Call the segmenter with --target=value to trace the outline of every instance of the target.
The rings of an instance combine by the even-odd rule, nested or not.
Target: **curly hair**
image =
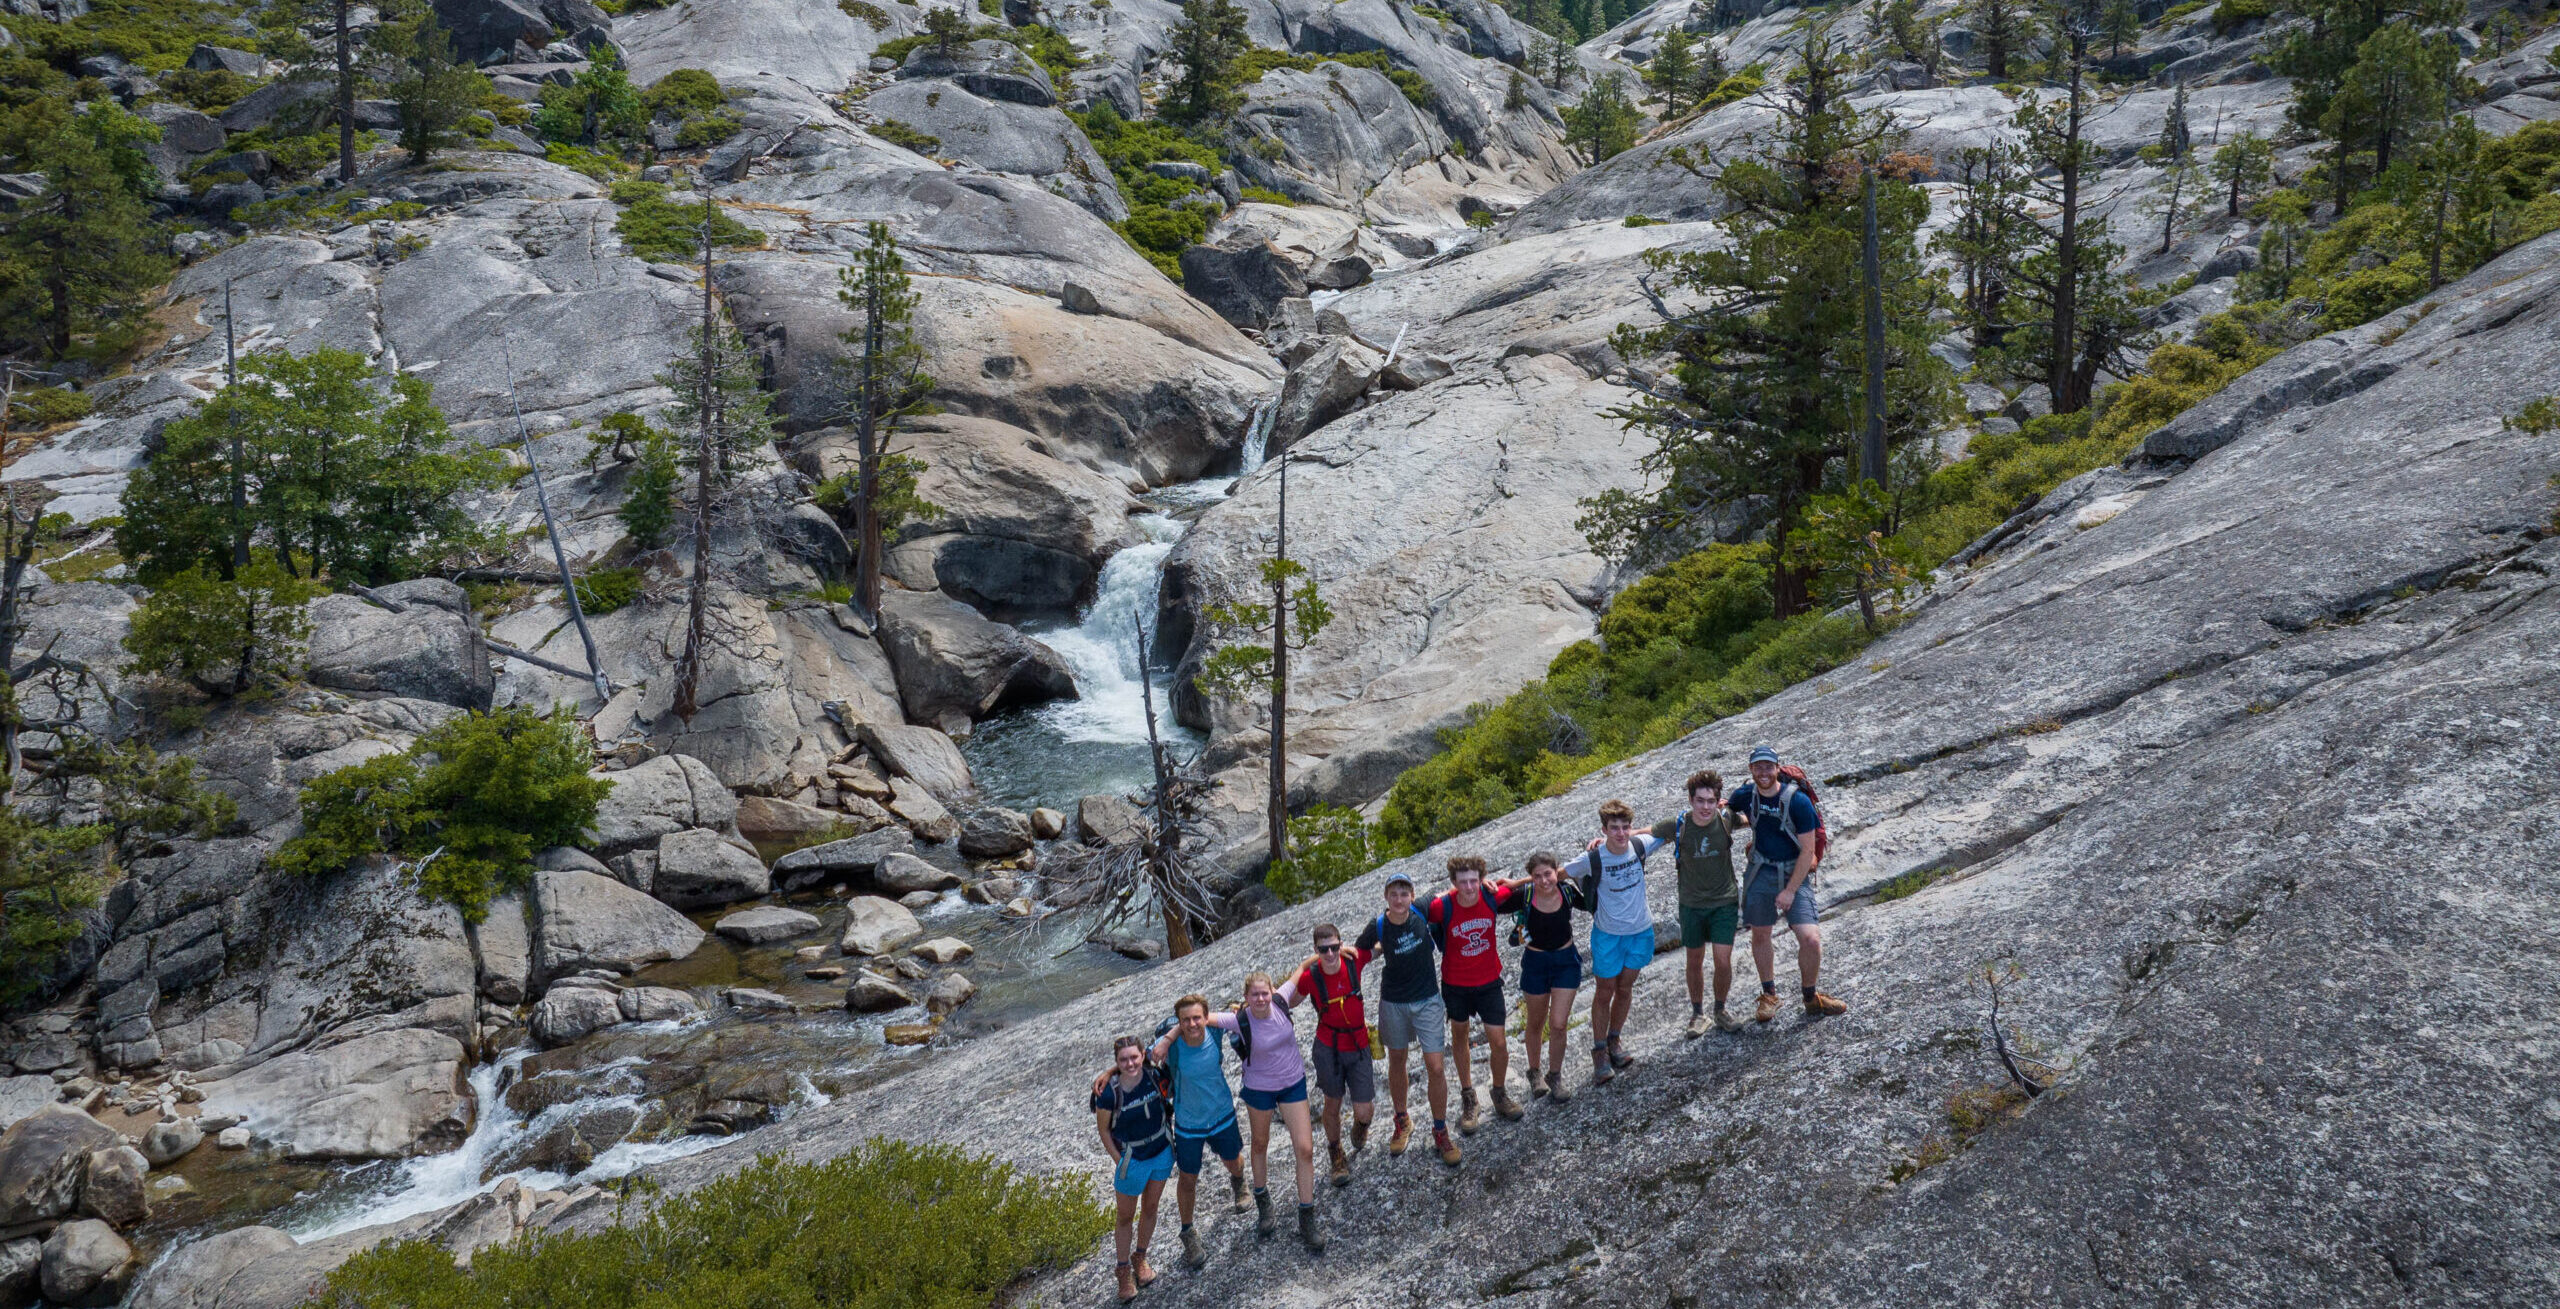
[[[1634,823],[1634,814],[1630,805],[1622,799],[1610,799],[1600,805],[1598,811],[1599,821],[1604,827],[1613,822],[1625,822],[1630,824]]]
[[[1472,871],[1481,878],[1488,874],[1488,865],[1482,857],[1471,855],[1453,856],[1447,860],[1446,868],[1449,875],[1453,880],[1459,872]]]

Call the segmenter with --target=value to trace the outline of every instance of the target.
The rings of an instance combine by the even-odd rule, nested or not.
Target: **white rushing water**
[[[496,1164],[569,1118],[592,1114],[623,1099],[636,1111],[642,1104],[637,1096],[608,1096],[555,1105],[527,1117],[507,1106],[503,1090],[532,1049],[520,1049],[472,1070],[468,1081],[478,1109],[474,1129],[456,1150],[404,1160],[390,1180],[349,1193],[316,1198],[299,1213],[277,1223],[298,1240],[307,1242],[442,1209],[490,1189],[507,1176],[535,1189],[557,1190],[621,1177],[658,1162],[699,1153],[734,1139],[715,1135],[689,1135],[663,1141],[623,1141],[598,1154],[588,1166],[573,1175],[534,1169],[492,1171]],[[608,1064],[591,1071],[599,1078],[609,1077],[616,1065]],[[825,1099],[803,1081],[802,1095]]]
[[[1248,475],[1257,470],[1265,460],[1269,435],[1276,418],[1277,397],[1260,402],[1254,411],[1240,447],[1240,472]]]
[[[1181,526],[1165,514],[1141,514],[1131,524],[1145,539],[1112,555],[1097,578],[1096,596],[1074,626],[1040,633],[1039,638],[1067,661],[1074,675],[1079,699],[1053,702],[1033,711],[1063,741],[1114,744],[1143,744],[1147,738],[1143,693],[1151,684],[1137,640],[1142,621],[1152,638],[1163,566],[1180,535]],[[1158,730],[1167,725],[1168,706],[1157,686]]]

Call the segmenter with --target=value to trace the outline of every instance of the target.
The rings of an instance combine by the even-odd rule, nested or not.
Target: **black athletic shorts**
[[[1497,980],[1478,986],[1458,986],[1443,982],[1441,990],[1447,1017],[1452,1022],[1472,1022],[1498,1028],[1505,1026],[1506,1006],[1502,983]]]

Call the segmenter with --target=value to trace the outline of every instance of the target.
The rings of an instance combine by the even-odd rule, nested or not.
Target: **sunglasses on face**
[[[1323,943],[1316,946],[1316,950],[1320,953],[1338,953],[1342,948],[1340,943],[1336,941]]]

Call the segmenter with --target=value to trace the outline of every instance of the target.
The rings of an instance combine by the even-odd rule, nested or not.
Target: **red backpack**
[[[1827,826],[1827,816],[1814,786],[1801,765],[1784,764],[1777,770],[1782,786],[1777,801],[1783,827],[1792,801],[1792,793],[1800,791],[1814,806],[1816,819],[1810,842],[1818,864],[1827,857],[1829,841]],[[1790,831],[1802,843],[1806,834]]]

